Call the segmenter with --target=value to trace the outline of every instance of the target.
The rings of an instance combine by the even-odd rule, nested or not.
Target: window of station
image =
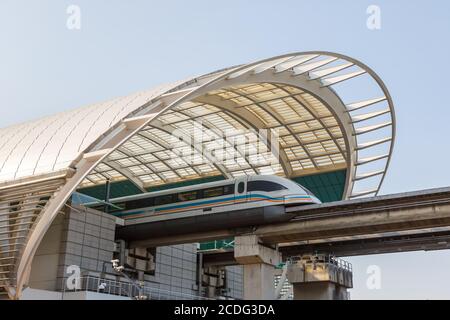
[[[257,191],[269,192],[274,191],[286,190],[287,188],[277,183],[269,181],[249,181],[248,184],[247,188],[248,192]]]

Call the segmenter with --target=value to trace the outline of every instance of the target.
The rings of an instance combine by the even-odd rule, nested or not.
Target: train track
[[[368,213],[385,212],[389,210],[395,210],[413,208],[424,206],[430,206],[450,203],[450,188],[448,193],[442,192],[423,194],[416,192],[405,194],[397,198],[394,196],[387,196],[360,200],[340,201],[319,205],[290,207],[286,208],[286,213],[298,213],[298,215],[289,221],[297,221],[312,220],[324,218],[361,214]],[[398,203],[388,204],[384,203],[376,206],[376,202],[388,202],[398,201]],[[414,196],[425,197],[424,199],[414,199]],[[430,199],[428,198],[437,197],[437,199]],[[339,207],[344,207],[340,211]],[[322,212],[325,210],[332,210],[330,211]]]

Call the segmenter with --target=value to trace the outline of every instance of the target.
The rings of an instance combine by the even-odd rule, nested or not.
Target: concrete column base
[[[271,300],[275,299],[274,279],[275,271],[274,265],[263,264],[252,264],[244,265],[243,281],[244,287],[244,300]]]

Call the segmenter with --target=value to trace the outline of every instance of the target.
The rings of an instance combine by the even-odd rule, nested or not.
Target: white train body
[[[288,179],[276,176],[246,176],[238,178],[182,187],[113,199],[108,202],[100,201],[87,203],[79,199],[85,206],[100,210],[106,210],[117,217],[117,223],[122,226],[117,229],[116,238],[128,241],[135,241],[144,240],[154,237],[168,237],[198,232],[207,232],[215,230],[230,230],[244,228],[252,228],[262,225],[288,221],[294,217],[293,213],[287,214],[284,207],[294,205],[321,204],[320,200],[304,187]]]
[[[124,220],[123,225],[130,225],[189,218],[207,215],[217,215],[221,213],[240,212],[257,208],[276,206],[282,207],[290,205],[309,204],[315,204],[322,203],[312,193],[300,185],[288,179],[277,176],[261,176],[246,176],[238,178],[188,186],[138,195],[112,199],[113,209],[109,212]]]

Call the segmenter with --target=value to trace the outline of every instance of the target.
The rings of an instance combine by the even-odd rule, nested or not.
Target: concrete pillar
[[[281,262],[281,255],[276,249],[263,245],[257,236],[250,235],[248,236],[240,236],[235,238],[235,246],[234,253],[236,261],[240,264],[244,266],[244,272],[243,277],[244,281],[244,300],[271,300],[275,299],[274,277],[275,273],[275,266]]]
[[[347,289],[353,288],[351,265],[345,261],[331,257],[327,255],[311,255],[293,258],[288,266],[287,276],[288,280],[293,286],[294,300],[348,300],[350,297]]]
[[[201,283],[205,288],[205,293],[208,298],[216,298],[221,295],[220,289],[223,289],[225,284],[224,279],[224,267],[216,266],[211,266],[209,267],[203,268],[202,276],[201,279],[202,279]]]

